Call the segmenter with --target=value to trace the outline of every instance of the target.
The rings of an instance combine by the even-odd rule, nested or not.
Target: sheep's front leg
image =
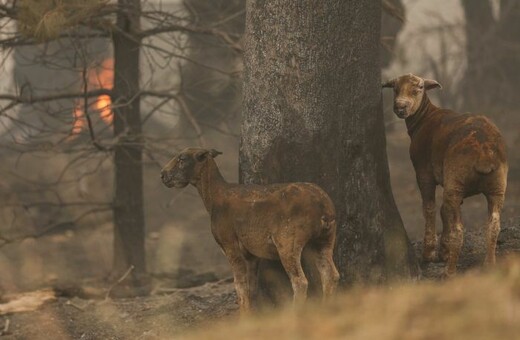
[[[227,251],[226,254],[232,270],[234,278],[234,284],[238,299],[238,302],[241,314],[248,314],[251,310],[251,302],[249,289],[248,284],[248,278],[247,261],[239,251],[231,250],[233,251]]]
[[[247,270],[247,281],[249,294],[249,298],[251,305],[255,303],[257,295],[258,289],[258,271],[259,259],[253,255],[247,256],[247,264],[246,262]]]
[[[423,260],[426,262],[432,262],[437,260],[436,246],[437,242],[435,222],[436,205],[435,200],[435,192],[436,186],[433,180],[423,179],[418,179],[418,184],[422,198],[423,214],[425,221],[425,229],[423,247]]]

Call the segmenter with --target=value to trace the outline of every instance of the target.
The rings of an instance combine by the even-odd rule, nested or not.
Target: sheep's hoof
[[[447,280],[453,278],[455,275],[456,277],[456,271],[450,271],[446,269],[441,276],[441,280]]]
[[[434,250],[424,250],[423,253],[423,262],[427,262],[425,263],[432,262],[436,262],[438,261],[438,257],[436,251]]]
[[[449,252],[447,251],[441,251],[440,253],[440,257],[439,257],[441,262],[447,262],[449,257]]]
[[[486,256],[486,257],[483,264],[485,268],[489,267],[493,267],[496,263],[496,258],[494,257],[490,257]]]

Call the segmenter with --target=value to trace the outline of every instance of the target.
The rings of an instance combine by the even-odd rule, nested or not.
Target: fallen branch
[[[42,290],[19,294],[12,295],[11,297],[7,297],[9,301],[0,305],[0,315],[10,314],[20,312],[26,312],[33,311],[37,309],[46,302],[51,301],[56,299],[54,291],[50,289]],[[5,331],[6,326],[4,326]]]
[[[76,304],[70,300],[66,300],[68,301],[64,304],[70,306],[71,306],[83,312],[84,312],[84,307],[82,307]]]
[[[109,288],[105,296],[105,300],[108,300],[110,294],[113,289],[114,288],[128,277],[135,267],[134,265],[131,265],[125,273]]]

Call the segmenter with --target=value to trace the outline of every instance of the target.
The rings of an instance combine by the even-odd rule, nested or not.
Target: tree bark
[[[118,12],[117,23],[118,31],[113,32],[114,60],[114,86],[113,90],[114,116],[114,134],[117,140],[114,150],[115,192],[113,213],[114,217],[114,274],[120,276],[132,266],[134,267],[131,277],[132,284],[141,284],[140,280],[146,272],[145,257],[145,227],[143,201],[143,182],[140,102],[138,94],[139,88],[139,61],[140,43],[135,34],[139,29],[140,0],[118,0],[118,6],[127,10]]]
[[[379,282],[396,276],[407,277],[418,275],[417,263],[391,192],[382,109],[380,81],[380,43],[381,1],[341,0],[323,2],[271,0],[271,1],[247,1],[245,44],[244,104],[240,156],[240,176],[243,183],[267,183],[301,181],[316,182],[328,193],[336,204],[338,228],[335,260],[343,283],[362,282]]]

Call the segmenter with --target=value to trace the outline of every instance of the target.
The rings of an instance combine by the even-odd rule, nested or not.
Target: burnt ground
[[[0,332],[8,319],[9,325],[7,331],[0,338],[6,339],[161,339],[175,337],[194,329],[202,329],[219,320],[226,319],[237,319],[238,309],[231,279],[203,283],[199,286],[187,288],[173,288],[168,285],[178,285],[171,280],[156,279],[151,296],[123,299],[88,299],[60,297],[53,302],[47,303],[37,311],[14,314],[0,317]],[[465,234],[464,246],[459,265],[459,272],[480,266],[484,256],[484,234],[469,229]],[[515,253],[520,254],[520,219],[503,226],[498,243],[498,258]],[[422,280],[434,280],[439,279],[443,267],[442,263],[422,264],[423,273]],[[419,257],[421,250],[421,243],[417,242],[413,244]],[[192,280],[193,284],[200,283],[203,278]]]
[[[55,302],[48,303],[36,311],[16,314],[0,317],[0,331],[9,319],[9,328],[7,333],[0,337],[2,339],[139,339],[163,339],[183,332],[188,329],[230,316],[236,315],[238,307],[235,302],[236,297],[231,280],[223,280],[218,282],[204,284],[198,287],[179,289],[170,289],[168,293],[155,292],[151,296],[122,299],[92,300],[77,298],[58,298]]]

